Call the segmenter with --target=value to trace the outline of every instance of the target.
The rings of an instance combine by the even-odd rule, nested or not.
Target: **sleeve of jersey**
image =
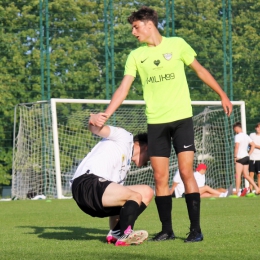
[[[193,48],[183,39],[181,39],[182,43],[181,41],[181,58],[182,60],[187,66],[191,64],[194,60],[194,59],[197,55]]]
[[[235,139],[235,143],[240,143],[240,140],[239,135],[236,135],[234,139]]]
[[[108,137],[106,138],[114,141],[118,141],[129,142],[133,141],[133,137],[132,134],[124,129],[119,127],[109,126],[110,128],[110,133]]]
[[[136,73],[137,69],[136,62],[134,57],[133,52],[131,52],[128,57],[126,62],[125,67],[124,75],[129,75],[135,77],[136,77]]]

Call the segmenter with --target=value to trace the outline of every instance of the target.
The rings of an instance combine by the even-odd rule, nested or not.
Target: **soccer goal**
[[[12,185],[12,196],[22,199],[42,195],[49,197],[66,198],[71,196],[69,181],[72,177],[79,163],[100,139],[88,130],[88,119],[90,114],[104,111],[110,100],[66,99],[51,99],[51,102],[41,102],[21,104],[17,105],[15,111],[13,162]],[[233,101],[233,114],[229,118],[224,114],[220,101],[192,101],[196,151],[194,163],[194,170],[199,162],[207,163],[206,183],[214,188],[227,188],[234,180],[234,160],[233,156],[234,136],[232,126],[234,122],[241,121],[244,132],[246,132],[245,105],[244,101]],[[136,101],[126,100],[109,120],[108,124],[122,127],[135,134],[146,131],[145,101]],[[154,188],[153,172],[150,165],[138,169],[133,164],[124,185],[141,184],[147,184]],[[173,150],[170,161],[170,174],[169,183],[171,187],[173,176],[178,167],[176,155]],[[99,162],[102,163],[102,157]]]

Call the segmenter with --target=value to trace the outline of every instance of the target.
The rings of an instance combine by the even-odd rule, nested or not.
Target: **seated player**
[[[207,185],[205,185],[205,175],[207,167],[205,164],[199,164],[197,167],[195,173],[194,171],[194,176],[196,181],[199,188],[200,198],[207,197],[225,197],[229,195],[230,195],[228,191],[222,188],[218,189],[214,189]],[[170,190],[172,195],[173,191],[176,198],[184,197],[185,195],[185,189],[178,170],[175,175],[174,175],[172,188]]]
[[[206,197],[227,197],[227,196],[232,194],[232,191],[227,191],[227,190],[222,188],[216,189],[214,189],[207,185],[205,185],[205,175],[207,168],[207,167],[205,164],[201,163],[197,166],[195,173],[194,171],[194,176],[199,188],[200,196],[201,198]],[[230,192],[231,192],[231,194],[229,194]]]
[[[133,231],[134,224],[137,218],[145,209],[150,202],[153,196],[153,191],[148,185],[143,185],[123,186],[127,173],[130,168],[130,164],[131,160],[139,167],[147,164],[149,158],[147,154],[147,134],[145,133],[136,135],[135,137],[124,129],[107,125],[102,127],[91,125],[93,114],[91,114],[89,122],[89,130],[93,133],[103,138],[88,154],[82,161],[78,167],[71,181],[73,197],[80,209],[88,215],[101,218],[111,216],[110,223],[110,229],[112,230],[107,237],[107,242],[115,242],[115,246],[127,246],[133,244],[141,244],[148,236],[148,232],[143,230],[137,231]]]

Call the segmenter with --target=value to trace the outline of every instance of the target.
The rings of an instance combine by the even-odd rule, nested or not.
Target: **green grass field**
[[[260,259],[260,196],[253,198],[219,198],[215,200],[202,199],[201,223],[204,236],[204,242],[188,244],[183,242],[189,227],[186,206],[184,199],[173,199],[173,205],[174,209],[172,214],[175,233],[177,237],[176,241],[153,242],[145,241],[142,245],[126,247],[117,247],[105,243],[105,237],[108,231],[108,219],[91,218],[79,210],[73,200],[53,200],[49,203],[44,200],[32,201],[27,200],[21,201],[0,202],[0,222],[1,228],[0,259],[110,259],[118,259],[122,260],[135,259],[147,259],[151,260],[176,259],[208,259],[230,259],[249,260]],[[148,231],[150,237],[160,230],[160,225],[154,201],[136,221],[135,229],[144,229]]]

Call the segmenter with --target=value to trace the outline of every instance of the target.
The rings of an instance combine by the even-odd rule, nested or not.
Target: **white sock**
[[[222,193],[218,196],[221,197],[226,197],[225,194],[226,193]]]

